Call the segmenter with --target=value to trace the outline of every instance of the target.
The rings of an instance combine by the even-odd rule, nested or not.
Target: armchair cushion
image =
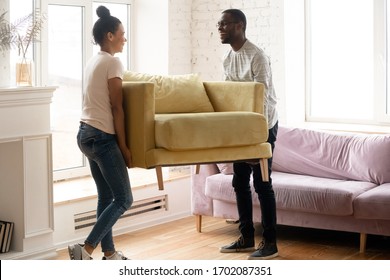
[[[267,126],[264,115],[251,112],[241,112],[219,112],[209,113],[161,114],[155,115],[155,127],[156,147],[174,151],[194,150],[245,146],[254,145],[267,141]]]
[[[165,76],[126,71],[124,74],[123,81],[146,81],[154,83],[155,87],[155,114],[172,113],[190,113],[213,112],[214,110],[201,80],[198,74],[175,75]]]

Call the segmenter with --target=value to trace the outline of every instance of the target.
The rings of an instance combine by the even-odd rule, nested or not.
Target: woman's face
[[[124,45],[127,41],[127,40],[124,35],[125,33],[124,28],[122,24],[119,24],[118,28],[114,34],[113,35],[111,42],[112,49],[113,49],[115,53],[122,52],[123,50]]]

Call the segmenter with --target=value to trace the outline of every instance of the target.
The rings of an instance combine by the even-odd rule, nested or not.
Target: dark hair
[[[243,27],[244,33],[246,30],[247,22],[245,14],[242,11],[238,9],[228,9],[222,12],[223,13],[227,13],[231,15],[234,19],[234,20],[239,22],[243,22]]]
[[[111,16],[110,11],[104,6],[99,6],[96,10],[96,12],[99,18],[95,23],[93,29],[93,35],[95,43],[101,46],[103,45],[106,34],[110,32],[113,33],[117,32],[118,27],[121,22],[118,18]]]

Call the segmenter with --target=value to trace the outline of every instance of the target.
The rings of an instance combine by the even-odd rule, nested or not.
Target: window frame
[[[385,131],[390,122],[390,112],[389,103],[387,99],[390,98],[390,92],[388,85],[390,81],[390,72],[387,52],[390,50],[390,40],[386,37],[390,36],[390,30],[387,30],[386,16],[390,22],[390,8],[387,16],[387,11],[386,0],[379,0],[373,1],[374,9],[374,29],[375,29],[373,41],[374,47],[374,93],[373,97],[374,115],[372,120],[364,120],[321,118],[311,116],[310,75],[310,16],[308,12],[311,0],[297,0],[285,3],[285,32],[286,90],[286,123],[292,125],[297,125],[325,127],[331,129],[338,127],[350,127],[356,130],[357,126],[361,126],[364,131],[369,127]]]

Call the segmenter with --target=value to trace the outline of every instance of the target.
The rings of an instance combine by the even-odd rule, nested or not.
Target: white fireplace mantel
[[[15,88],[0,88],[0,139],[4,138],[36,134],[50,133],[50,104],[52,100],[53,93],[56,87],[19,87]]]
[[[50,125],[50,105],[55,87],[19,87],[15,88],[0,88],[0,203],[0,220],[10,221],[14,222],[14,230],[9,253],[0,254],[0,259],[30,259],[43,258],[55,254],[53,243],[54,220],[53,215],[52,151],[52,141]]]

